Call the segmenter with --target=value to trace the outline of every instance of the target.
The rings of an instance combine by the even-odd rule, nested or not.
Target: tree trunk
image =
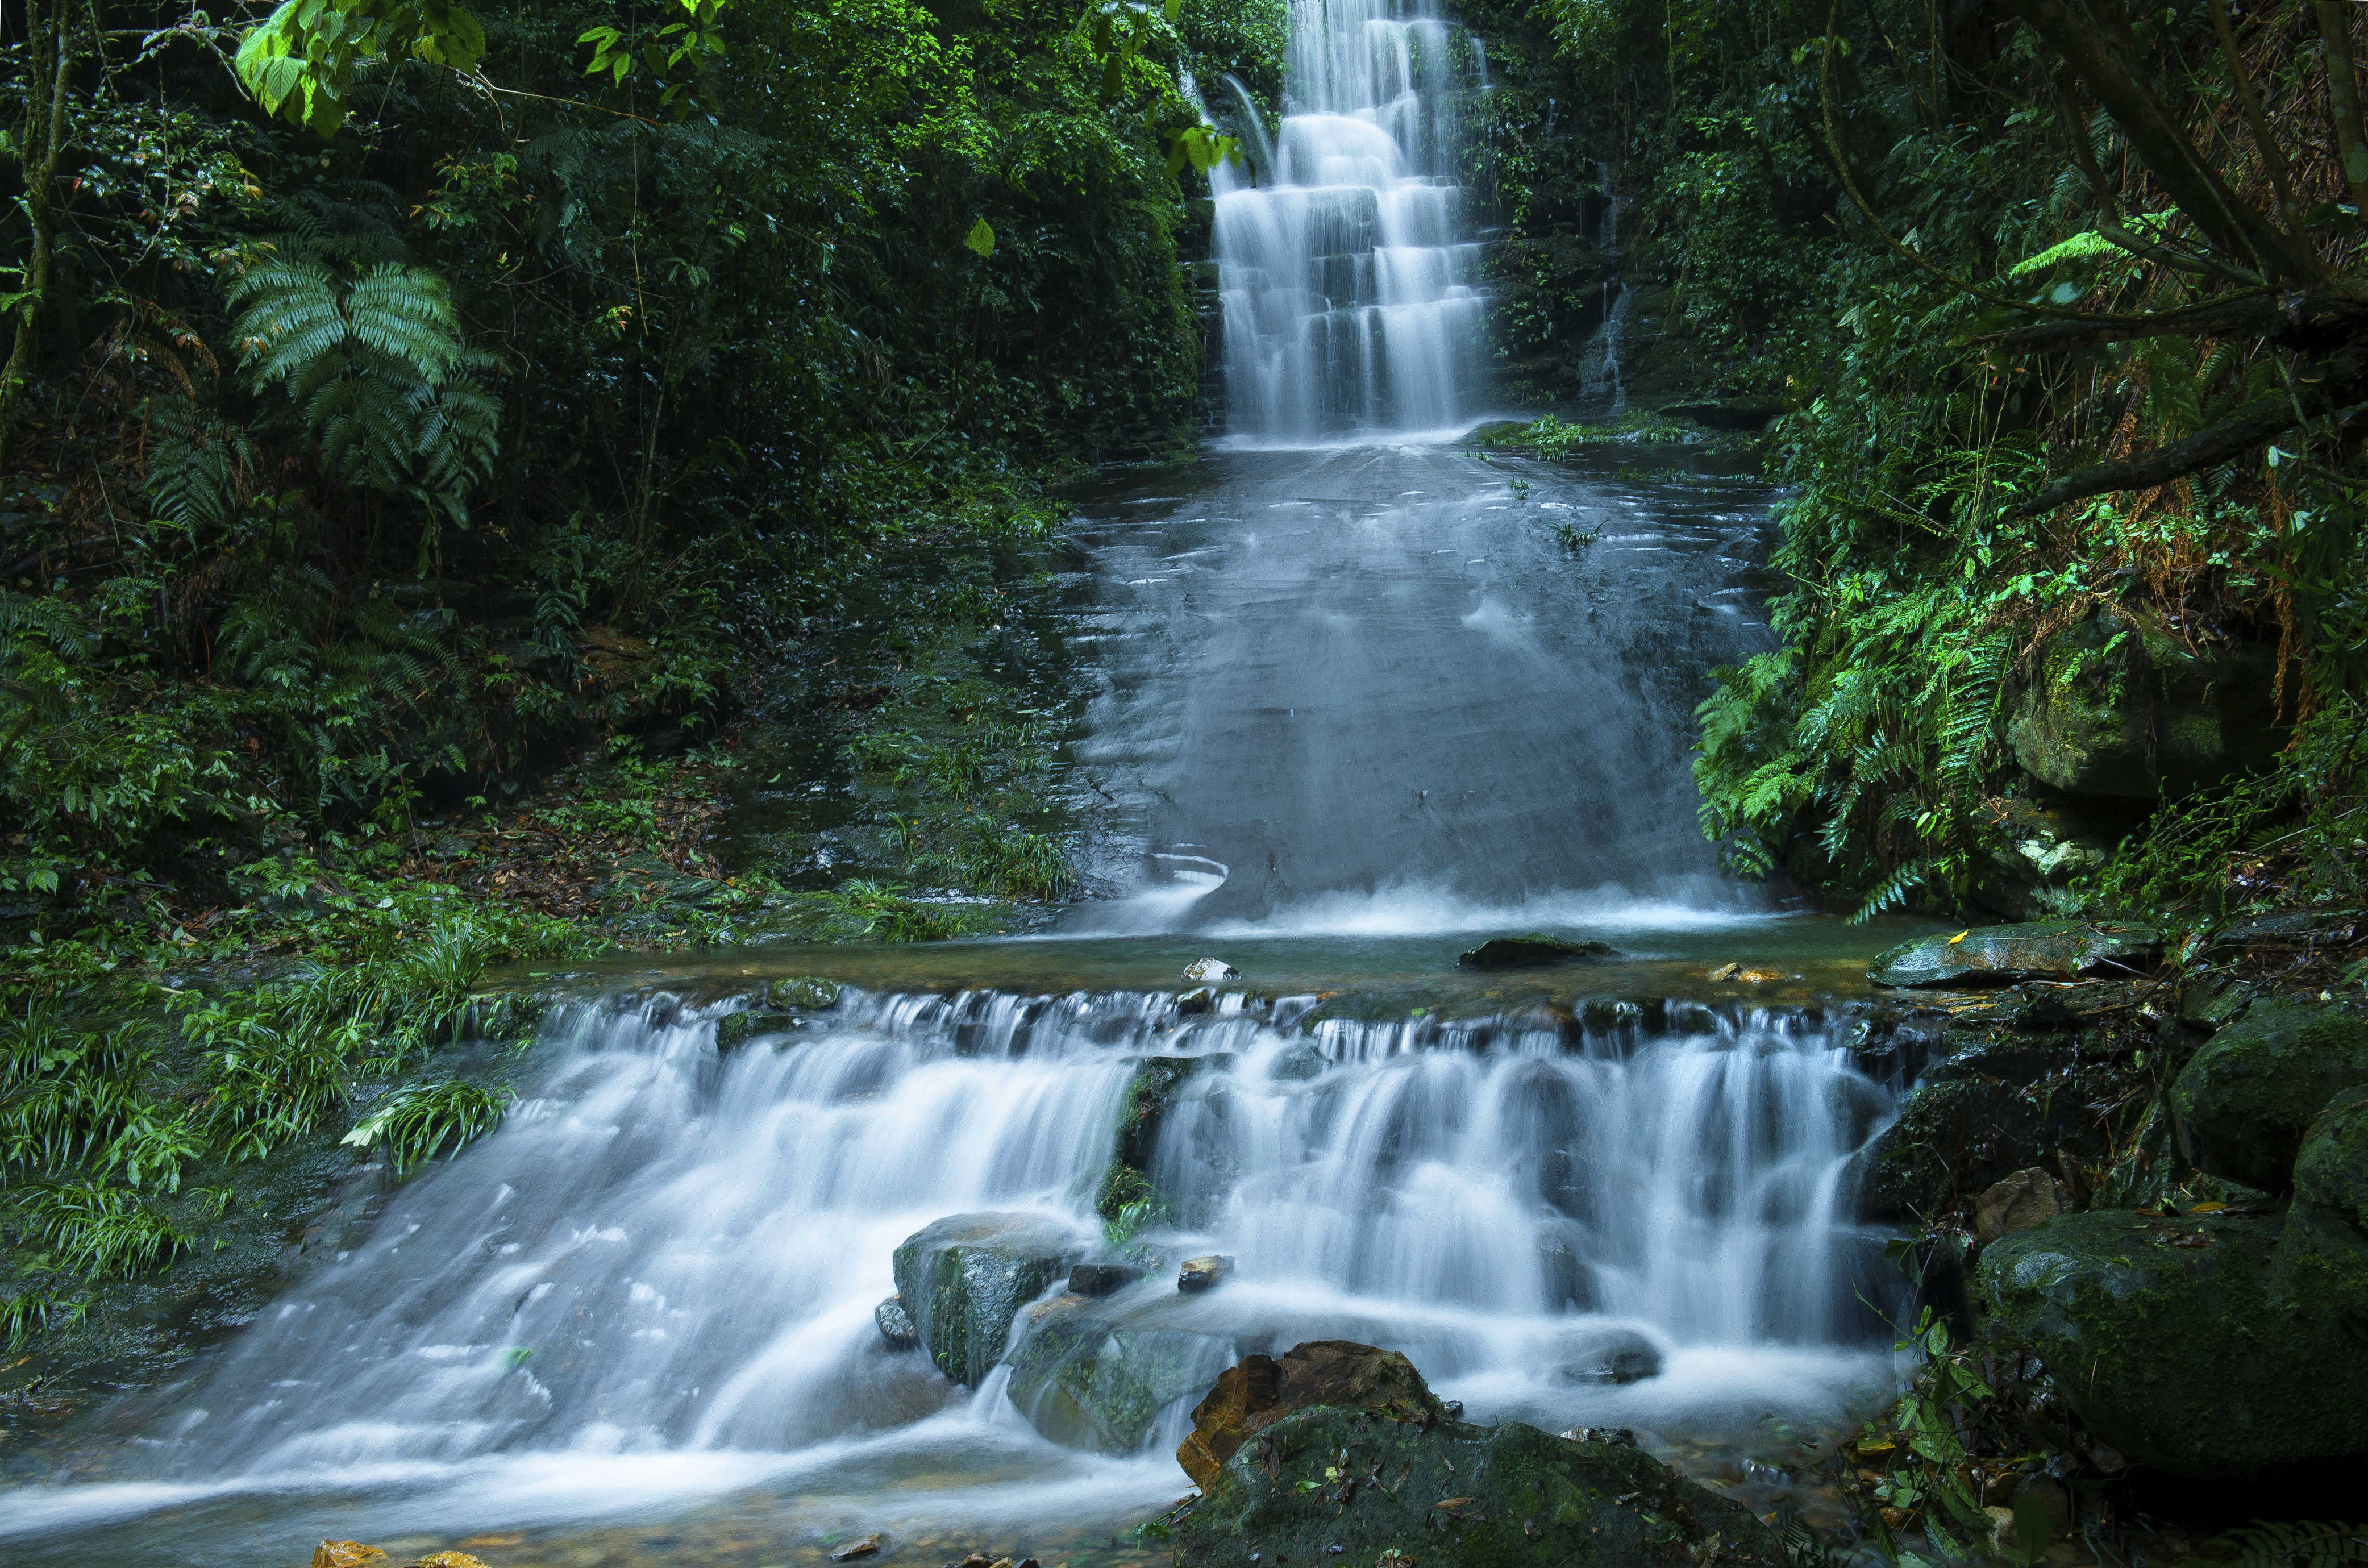
[[[15,419],[34,358],[40,305],[50,282],[54,245],[53,187],[67,138],[67,98],[73,59],[70,48],[70,0],[53,0],[45,39],[40,0],[28,0],[27,22],[28,58],[25,147],[26,204],[32,235],[17,313],[17,335],[4,372],[0,370],[0,469],[6,468],[13,441]],[[39,98],[39,86],[46,74],[51,85],[45,115]]]

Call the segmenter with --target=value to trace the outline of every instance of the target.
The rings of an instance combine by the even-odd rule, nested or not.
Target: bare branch
[[[2299,423],[2294,400],[2282,392],[2248,403],[2228,420],[2176,444],[2154,449],[2139,457],[2093,465],[2059,477],[2011,509],[2012,516],[2042,515],[2070,502],[2110,492],[2149,489],[2233,458],[2284,432]]]

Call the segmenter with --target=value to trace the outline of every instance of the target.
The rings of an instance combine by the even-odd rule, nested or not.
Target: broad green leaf
[[[982,217],[975,221],[964,238],[963,244],[982,258],[991,256],[996,245],[996,235],[987,220]]]

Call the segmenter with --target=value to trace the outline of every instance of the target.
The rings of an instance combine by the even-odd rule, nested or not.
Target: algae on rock
[[[2283,999],[2258,1003],[2217,1034],[2189,1061],[2172,1085],[2169,1099],[2183,1152],[2203,1171],[2273,1193],[2288,1189],[2305,1131],[2339,1090],[2368,1084],[2368,1023],[2334,1006]]]
[[[1978,1287],[2005,1337],[2033,1349],[2054,1374],[2063,1398],[2098,1437],[2136,1462],[2199,1480],[2260,1476],[2309,1462],[2368,1456],[2368,1359],[2359,1353],[2368,1249],[2355,1233],[2321,1237],[2264,1217],[2231,1213],[2179,1217],[2105,1210],[2059,1217],[1990,1244],[1978,1263]]]
[[[893,1255],[896,1290],[919,1339],[940,1371],[956,1383],[972,1386],[1003,1358],[1012,1323],[1022,1307],[1067,1274],[1087,1250],[1073,1233],[1042,1215],[988,1211],[938,1220],[903,1243]]]

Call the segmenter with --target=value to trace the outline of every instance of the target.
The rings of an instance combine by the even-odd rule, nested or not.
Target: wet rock
[[[1067,1289],[1071,1294],[1091,1298],[1110,1295],[1144,1278],[1144,1269],[1131,1266],[1088,1263],[1077,1265],[1071,1270]]]
[[[2296,1204],[2324,1213],[2368,1237],[2368,1087],[2340,1090],[2306,1131],[2294,1170]]]
[[[726,1015],[716,1025],[715,1043],[719,1052],[730,1052],[753,1039],[786,1033],[796,1028],[802,1020],[794,1014],[768,1011],[746,1011]]]
[[[1445,1419],[1441,1405],[1409,1360],[1401,1354],[1348,1341],[1326,1340],[1300,1343],[1280,1358],[1253,1354],[1225,1370],[1192,1411],[1193,1428],[1178,1449],[1178,1463],[1205,1494],[1211,1490],[1221,1468],[1258,1432],[1295,1414],[1318,1406],[1383,1417],[1390,1421],[1427,1425]]]
[[[2355,1233],[2237,1213],[2156,1218],[2120,1210],[2059,1217],[1986,1247],[1977,1268],[1977,1290],[1999,1331],[2033,1349],[2055,1373],[2057,1390],[2096,1438],[2134,1462],[2202,1480],[2249,1479],[2305,1463],[2368,1456],[2368,1358],[2359,1354],[2359,1331],[2368,1321],[2368,1245]]]
[[[1555,1373],[1560,1381],[1576,1384],[1625,1385],[1658,1376],[1664,1365],[1661,1352],[1650,1340],[1635,1331],[1613,1329],[1577,1336],[1576,1342],[1557,1347],[1555,1353],[1560,1361]]]
[[[815,1011],[827,1009],[837,1006],[841,988],[837,982],[820,976],[806,976],[776,981],[765,992],[765,1000],[771,1008]]]
[[[1902,943],[1880,955],[1867,971],[1871,983],[1905,988],[1994,986],[2032,980],[2065,980],[2089,975],[2136,974],[2152,969],[2162,955],[2162,936],[2153,928],[2114,922],[2054,921],[1973,928],[1954,937],[1936,935]]]
[[[919,1343],[918,1332],[900,1296],[890,1296],[875,1307],[874,1317],[875,1324],[883,1339],[894,1349],[906,1349]]]
[[[872,1533],[849,1542],[829,1553],[830,1560],[844,1562],[875,1555],[882,1549],[878,1533]]]
[[[1863,1210],[1871,1218],[1937,1218],[1957,1199],[1978,1195],[2046,1151],[2063,1148],[2091,1164],[2103,1155],[2102,1141],[2072,1096],[2050,1093],[2046,1082],[2022,1084],[1972,1076],[1929,1083],[1907,1097],[1896,1120],[1862,1153],[1856,1164]]]
[[[2305,1130],[2338,1090],[2368,1083],[2368,1023],[2337,1007],[2291,1001],[2257,1003],[2196,1052],[2173,1083],[2169,1099],[2182,1151],[2202,1170],[2273,1193],[2288,1188]]]
[[[1212,1013],[1215,1005],[1215,993],[1209,987],[1200,988],[1180,994],[1176,997],[1175,1007],[1178,1014],[1184,1016],[1197,1016]]]
[[[1540,933],[1491,938],[1458,956],[1460,970],[1494,971],[1538,968],[1584,961],[1619,959],[1622,955],[1603,942],[1576,941]]]
[[[2006,740],[2017,762],[2032,776],[2065,793],[2148,801],[2179,796],[2266,766],[2283,742],[2274,694],[2275,651],[2265,644],[2193,642],[2153,619],[2115,607],[2100,609],[2042,644],[2031,673],[2009,697]]]
[[[1230,1062],[1232,1057],[1150,1057],[1139,1060],[1118,1112],[1113,1158],[1097,1192],[1097,1211],[1106,1220],[1115,1220],[1127,1205],[1159,1197],[1149,1173],[1159,1132],[1176,1097],[1190,1080],[1215,1062]]]
[[[1331,1065],[1322,1051],[1313,1044],[1301,1044],[1283,1051],[1275,1057],[1269,1069],[1269,1078],[1275,1081],[1305,1081],[1318,1076]]]
[[[1635,1000],[1613,997],[1588,997],[1579,1003],[1576,1010],[1579,1023],[1589,1032],[1601,1033],[1627,1028],[1642,1028],[1646,1021],[1646,1007]]]
[[[1179,1292],[1195,1293],[1209,1290],[1230,1274],[1234,1267],[1234,1260],[1230,1256],[1210,1255],[1186,1260],[1180,1267],[1178,1282]]]
[[[1255,1432],[1201,1483],[1206,1496],[1177,1527],[1178,1560],[1199,1568],[1293,1568],[1338,1561],[1360,1568],[1423,1564],[1425,1568],[1504,1568],[1522,1564],[1587,1568],[1779,1568],[1784,1558],[1771,1532],[1745,1507],[1685,1480],[1631,1443],[1577,1441],[1513,1422],[1485,1428],[1441,1417],[1426,1405],[1406,1412],[1316,1404],[1281,1416]]]
[[[2034,1167],[2013,1172],[1984,1191],[1975,1204],[1975,1237],[1985,1244],[2029,1229],[2073,1209],[2070,1192],[2044,1170]]]
[[[390,1556],[381,1549],[353,1540],[323,1540],[316,1548],[312,1560],[312,1568],[371,1568],[391,1563]]]
[[[1998,801],[1988,808],[1990,832],[1980,836],[1974,849],[1971,896],[1976,905],[2014,921],[2041,921],[2078,915],[2082,902],[2072,889],[2073,880],[2106,863],[2126,830],[2114,812],[2099,814],[2021,798]]]
[[[1125,1302],[1090,1300],[1042,1318],[1012,1351],[1008,1398],[1041,1435],[1065,1446],[1115,1454],[1133,1454],[1152,1436],[1164,1409],[1205,1392],[1223,1370],[1263,1340],[1255,1337],[1245,1346],[1235,1326],[1212,1314],[1198,1299],[1165,1294]]]
[[[2204,1032],[2214,1032],[2239,1018],[2256,997],[2255,988],[2223,971],[2206,971],[2191,978],[2179,993],[2177,1017],[2183,1026]]]
[[[956,1383],[972,1386],[1003,1357],[1011,1324],[1020,1307],[1068,1274],[1084,1249],[1067,1228],[1032,1214],[991,1212],[953,1216],[932,1223],[897,1247],[893,1259],[898,1292],[919,1339],[939,1369]]]
[[[2207,956],[2221,958],[2248,954],[2266,956],[2349,946],[2358,940],[2362,918],[2361,911],[2286,911],[2240,916],[2228,922],[2214,935]]]
[[[482,1560],[470,1553],[455,1550],[447,1550],[430,1553],[414,1560],[408,1568],[488,1568]]]
[[[1183,971],[1183,978],[1193,983],[1203,983],[1239,978],[1240,971],[1233,966],[1215,957],[1205,957],[1190,962]]]

